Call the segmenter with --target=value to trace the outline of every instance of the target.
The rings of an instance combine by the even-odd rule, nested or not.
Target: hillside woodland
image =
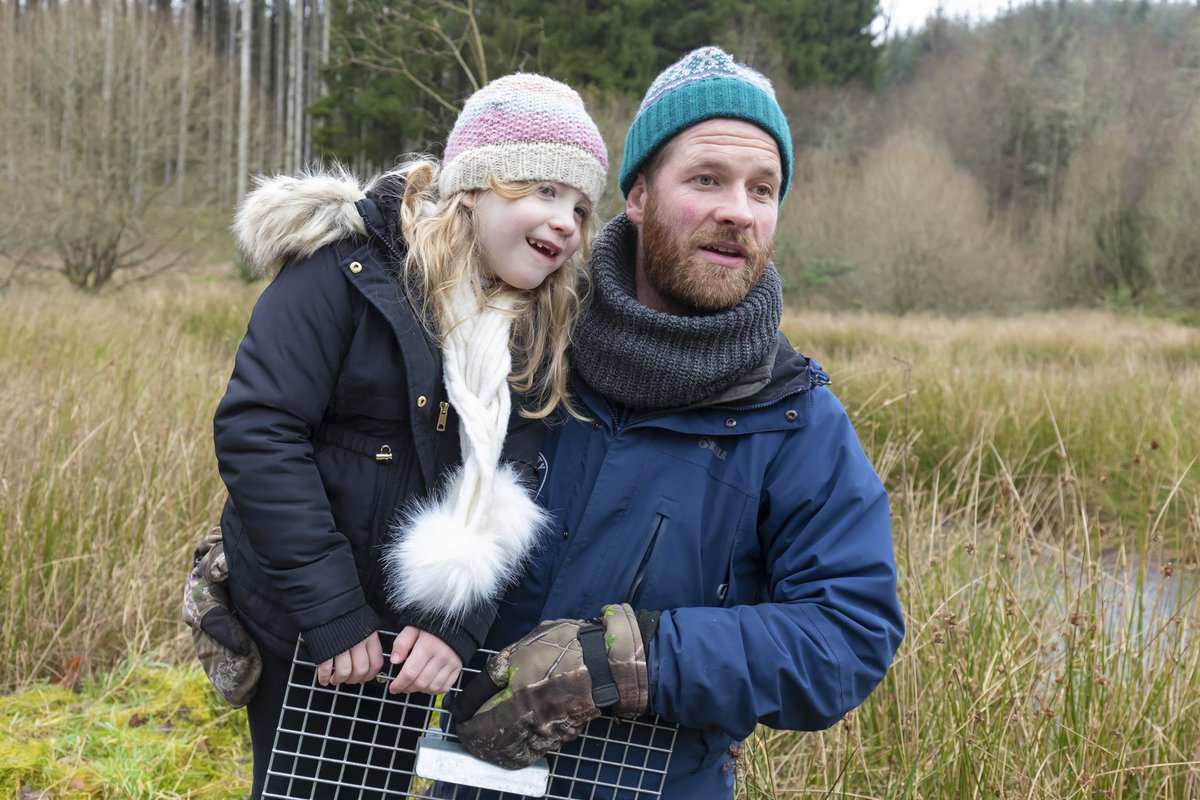
[[[37,273],[60,272],[79,289],[92,292],[183,263],[218,271],[233,262],[223,227],[252,176],[338,160],[365,175],[392,165],[407,152],[436,152],[464,96],[491,77],[518,69],[544,72],[580,87],[603,127],[614,162],[642,92],[657,71],[691,47],[714,40],[772,77],[795,129],[800,181],[782,211],[777,257],[793,306],[955,314],[1083,307],[1137,308],[1194,320],[1200,278],[1200,26],[1200,10],[1193,5],[1108,0],[1020,4],[983,25],[936,15],[916,32],[891,33],[868,1],[589,0],[549,3],[532,0],[387,0],[265,2],[101,0],[85,3],[8,3],[0,38],[0,91],[6,111],[0,123],[0,287]],[[614,185],[602,210],[609,216],[621,210]]]

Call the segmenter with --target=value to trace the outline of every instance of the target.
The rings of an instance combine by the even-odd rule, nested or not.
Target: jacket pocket
[[[758,567],[744,562],[747,556],[754,558],[757,550],[747,545],[757,538],[753,535],[756,504],[751,496],[728,483],[713,480],[704,465],[677,458],[669,469],[643,472],[644,487],[631,502],[632,510],[642,506],[640,522],[634,522],[632,513],[627,523],[630,532],[643,531],[640,538],[624,537],[625,549],[617,556],[637,566],[624,573],[633,579],[619,585],[621,596],[628,596],[631,604],[638,608],[717,607],[730,604],[741,596],[734,585],[744,585]]]
[[[731,541],[724,579],[718,587],[718,598],[722,607],[751,604],[761,601],[765,584],[762,567],[763,560],[756,531],[756,519],[757,505],[752,503],[751,498],[745,498],[744,506],[740,515],[736,532]]]
[[[627,593],[625,602],[635,606],[652,555],[660,535],[667,521],[666,515],[660,511],[655,514],[652,530],[646,540],[640,557],[637,562],[638,566]]]

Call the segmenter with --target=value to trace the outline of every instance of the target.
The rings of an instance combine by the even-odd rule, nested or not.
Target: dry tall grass
[[[805,315],[788,320],[791,335],[829,363],[892,489],[896,539],[908,633],[893,668],[879,689],[841,724],[819,735],[761,731],[742,750],[740,793],[744,797],[965,798],[1197,797],[1200,792],[1200,648],[1195,647],[1200,627],[1200,481],[1195,473],[1200,444],[1195,397],[1200,387],[1200,334],[1171,324],[1093,314],[987,321]],[[922,466],[922,439],[938,437],[936,464]]]
[[[224,387],[255,290],[231,283],[206,285],[179,281],[138,288],[97,300],[64,289],[23,291],[0,298],[0,517],[0,645],[9,656],[0,661],[0,686],[19,685],[57,674],[77,655],[88,665],[109,665],[133,651],[145,652],[179,639],[180,578],[196,533],[215,519],[224,495],[211,450],[211,416]]]
[[[750,797],[1195,797],[1200,791],[1197,555],[1200,551],[1200,410],[1200,332],[1166,322],[1084,313],[951,321],[934,317],[804,313],[788,315],[784,327],[798,347],[824,363],[892,493],[897,551],[909,633],[890,675],[866,703],[832,731],[815,734],[761,732],[742,749],[739,791]],[[211,451],[210,420],[258,287],[181,278],[96,298],[36,286],[0,296],[0,644],[0,687],[15,688],[56,676],[78,655],[87,671],[102,673],[128,657],[187,658],[178,614],[180,585],[194,538],[217,514],[223,493]],[[174,793],[221,791],[198,776],[171,778]]]

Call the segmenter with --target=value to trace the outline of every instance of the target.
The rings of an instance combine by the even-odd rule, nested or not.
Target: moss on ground
[[[83,681],[81,693],[44,683],[0,698],[0,797],[16,797],[22,787],[56,798],[221,798],[246,797],[251,783],[251,766],[243,712],[230,710],[211,689],[202,671],[196,667],[180,668],[152,662],[129,663],[110,674]]]

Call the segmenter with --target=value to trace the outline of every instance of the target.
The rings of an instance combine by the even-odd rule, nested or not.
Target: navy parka
[[[819,730],[830,726],[863,701],[883,677],[903,636],[887,496],[824,372],[781,338],[769,384],[752,396],[729,403],[662,412],[641,412],[613,405],[579,380],[574,387],[593,421],[566,419],[547,433],[539,499],[553,513],[555,527],[544,537],[521,579],[505,596],[487,646],[497,648],[516,640],[543,619],[592,617],[607,603],[630,602],[635,608],[663,611],[649,657],[652,710],[680,727],[663,798],[731,797],[733,788],[732,747],[761,724],[780,729]]]
[[[213,420],[220,473],[230,493],[222,517],[234,605],[256,640],[280,657],[290,659],[297,633],[303,633],[310,657],[317,664],[352,647],[374,632],[415,624],[449,643],[466,662],[485,637],[495,608],[481,608],[458,626],[390,611],[378,556],[395,511],[434,492],[443,473],[460,460],[456,415],[446,402],[440,350],[418,318],[393,268],[403,242],[389,236],[376,205],[367,199],[358,203],[371,237],[338,241],[284,267],[262,294],[255,307],[226,392]],[[531,463],[541,426],[519,422],[506,442],[506,458]]]

